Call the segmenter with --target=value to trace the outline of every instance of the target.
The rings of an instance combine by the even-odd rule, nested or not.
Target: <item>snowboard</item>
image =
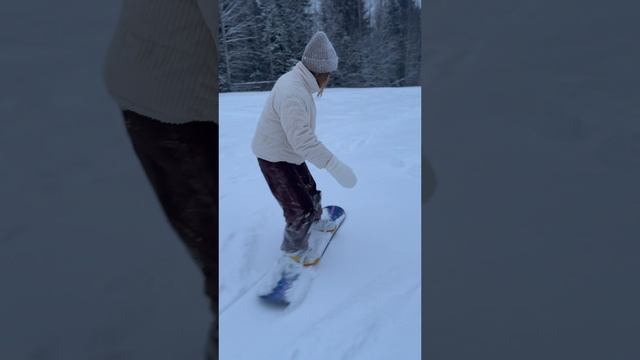
[[[265,284],[262,289],[258,291],[258,296],[265,302],[272,305],[287,306],[294,302],[300,302],[308,290],[312,277],[309,269],[315,266],[319,263],[346,217],[346,214],[343,208],[334,205],[324,207],[321,219],[316,226],[311,226],[309,237],[309,248],[307,258],[302,265],[292,260],[288,263],[278,263],[267,279]]]

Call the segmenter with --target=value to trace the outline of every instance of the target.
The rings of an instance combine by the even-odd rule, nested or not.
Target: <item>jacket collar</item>
[[[302,78],[308,91],[313,94],[319,91],[320,89],[314,76],[302,63],[303,62],[298,62],[294,68],[295,70]]]

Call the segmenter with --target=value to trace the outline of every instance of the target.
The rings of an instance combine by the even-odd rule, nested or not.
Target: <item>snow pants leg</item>
[[[168,219],[204,276],[204,286],[213,316],[210,332],[209,346],[213,349],[217,360],[218,329],[217,325],[218,301],[218,140],[218,125],[212,122],[192,122],[184,124],[172,124],[164,123],[130,111],[123,111],[125,125],[136,153]]]
[[[281,250],[291,252],[306,249],[308,245],[309,230],[312,223],[320,219],[322,213],[321,200],[321,192],[317,190],[315,182],[305,162],[299,165],[283,162],[270,162],[262,159],[258,159],[259,166],[272,193],[282,208],[286,223]]]

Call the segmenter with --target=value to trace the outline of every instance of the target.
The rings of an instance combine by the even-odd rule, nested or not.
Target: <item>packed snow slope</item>
[[[318,111],[317,132],[319,139],[355,171],[359,181],[353,189],[342,188],[327,172],[308,165],[323,195],[323,205],[338,204],[346,210],[347,218],[321,262],[315,269],[315,278],[306,299],[298,306],[287,310],[265,307],[255,295],[256,284],[277,259],[284,226],[282,211],[270,192],[250,148],[250,142],[268,92],[221,94],[220,101],[220,354],[224,360],[261,359],[368,359],[420,359],[420,306],[421,300],[420,245],[420,87],[408,88],[329,89],[316,101]]]

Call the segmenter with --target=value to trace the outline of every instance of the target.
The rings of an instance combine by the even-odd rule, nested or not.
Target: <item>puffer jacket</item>
[[[279,78],[267,99],[252,141],[252,151],[259,158],[273,162],[283,161],[298,165],[307,160],[320,169],[325,168],[333,154],[318,139],[315,133],[316,125],[316,109],[313,94],[320,90],[314,75],[299,61],[291,70]]]

